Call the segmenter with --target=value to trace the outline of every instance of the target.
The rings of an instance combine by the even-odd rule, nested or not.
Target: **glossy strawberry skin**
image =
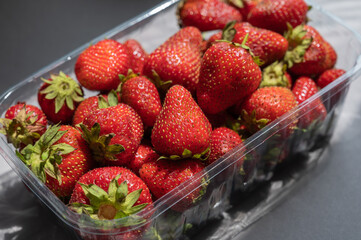
[[[218,42],[220,43],[213,44],[206,52],[203,57],[201,68],[199,85],[197,89],[197,97],[198,103],[202,110],[208,114],[216,114],[230,107],[235,104],[243,98],[256,90],[261,82],[262,76],[261,70],[253,60],[250,54],[245,49],[226,42]]]
[[[231,41],[241,44],[248,33],[247,40],[245,44],[249,47],[254,55],[258,57],[263,62],[262,67],[269,65],[269,64],[282,59],[288,49],[288,43],[286,38],[279,34],[275,32],[268,30],[255,27],[246,22],[241,23],[236,23],[234,27],[236,33]],[[220,32],[215,34],[210,38],[208,42],[208,46],[216,41],[222,39],[222,33]]]
[[[27,114],[32,113],[29,117],[37,117],[36,123],[40,125],[41,126],[43,126],[42,129],[38,129],[41,131],[37,131],[41,136],[46,130],[47,123],[47,119],[46,116],[42,110],[37,107],[33,105],[23,103],[19,103],[12,106],[7,110],[5,114],[5,118],[10,119],[14,119],[18,114],[20,110],[24,108],[24,104],[25,106],[25,111]]]
[[[144,130],[142,121],[139,115],[135,111],[135,110],[126,104],[120,103],[118,105],[106,108],[96,110],[90,114],[84,119],[83,124],[90,130],[92,126],[97,122],[100,126],[100,136],[113,133],[115,136],[111,140],[110,145],[117,144],[122,145],[126,150],[116,155],[117,160],[105,160],[102,164],[119,165],[125,165],[134,158],[135,153],[143,137]]]
[[[109,39],[105,39],[89,47],[80,54],[75,65],[75,73],[77,78],[81,85],[90,90],[107,91],[107,90],[116,89],[120,82],[118,75],[121,74],[126,75],[130,65],[129,57],[125,48],[122,44],[114,40]]]
[[[130,59],[130,67],[129,67],[134,73],[141,74],[143,73],[143,69],[145,61],[148,57],[148,53],[146,52],[138,41],[134,39],[130,39],[126,41],[123,44],[125,48]]]
[[[193,93],[197,86],[199,79],[199,70],[201,62],[201,53],[203,42],[201,33],[196,27],[185,27],[172,36],[165,42],[150,54],[144,66],[143,74],[151,79],[155,80],[154,71],[159,75],[160,79],[164,82],[172,80],[172,85],[181,85],[183,86]]]
[[[153,150],[151,146],[143,144],[140,144],[136,152],[134,160],[133,160],[128,163],[129,170],[130,169],[137,175],[139,175],[139,171],[143,164],[150,162],[154,162],[158,160],[160,156]]]
[[[159,94],[157,89],[155,85],[149,80],[143,76],[138,76],[130,79],[123,83],[121,89],[121,101],[126,104],[132,107],[140,116],[145,126],[151,127],[154,125],[156,118],[159,114],[161,110],[162,106]]]
[[[206,31],[219,29],[223,29],[226,24],[231,21],[242,21],[242,16],[239,11],[235,8],[219,0],[186,0],[179,10],[179,16],[182,26],[192,26],[196,27],[201,31]]]
[[[54,144],[63,143],[70,145],[76,149],[68,154],[62,155],[62,162],[58,166],[61,173],[61,179],[62,183],[59,184],[58,180],[47,175],[46,180],[46,186],[56,194],[57,196],[62,197],[70,196],[72,192],[75,185],[80,177],[91,169],[95,165],[92,158],[87,144],[81,135],[80,131],[68,125],[62,125],[58,131],[66,131],[66,133]]]
[[[82,123],[85,117],[97,109],[98,109],[98,96],[93,96],[83,100],[76,109],[74,113],[73,118],[72,125],[75,127],[77,124]]]
[[[306,107],[302,108],[301,112],[307,113],[306,115],[300,118],[298,125],[301,127],[305,128],[311,124],[314,120],[318,119],[323,120],[326,118],[327,112],[325,107],[320,98],[318,98]],[[298,103],[299,104],[303,103],[306,100],[318,92],[317,84],[310,78],[306,77],[301,77],[296,80],[292,90],[295,96]]]
[[[302,0],[262,0],[254,7],[250,11],[248,15],[247,21],[254,26],[261,28],[267,29],[283,34],[287,29],[287,23],[289,23],[294,27],[298,26],[306,21],[306,16],[308,9],[307,4]]]
[[[204,166],[199,161],[193,160],[176,161],[162,160],[158,160],[160,161],[151,162],[143,164],[139,171],[141,179],[145,182],[156,199],[158,199],[165,195],[184,182],[188,180],[195,175],[203,170]],[[172,207],[173,210],[179,211],[183,211],[191,207],[196,199],[200,195],[202,187],[199,187],[202,181],[191,181],[184,191],[173,193],[179,198],[183,198],[182,200]],[[184,195],[194,189],[196,190],[188,194],[184,199]]]
[[[209,139],[212,128],[208,120],[200,108],[191,96],[190,92],[180,85],[175,85],[169,89],[164,102],[163,107],[157,119],[152,131],[151,140],[152,144],[157,152],[167,156],[176,155],[181,156],[185,149],[189,150],[194,154],[201,153],[207,149],[209,145]]]
[[[220,127],[213,130],[211,135],[210,142],[210,154],[207,160],[207,164],[211,164],[217,160],[229,151],[243,142],[240,136],[234,131],[228,128],[224,127]],[[243,159],[243,157],[240,162],[237,163],[242,166]]]
[[[330,69],[328,70],[327,70],[320,75],[317,80],[317,85],[321,88],[323,88],[341,76],[346,73],[346,71],[342,69]]]
[[[243,19],[246,20],[247,20],[249,13],[253,8],[257,6],[257,4],[262,0],[242,0],[243,4],[243,7],[241,8],[237,8],[241,14]]]

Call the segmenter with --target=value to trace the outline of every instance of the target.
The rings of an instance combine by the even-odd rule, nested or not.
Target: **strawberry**
[[[242,1],[234,0],[229,0],[229,2],[237,8],[241,14],[243,19],[246,20],[248,17],[250,11],[255,7],[256,7],[261,0],[240,0]]]
[[[203,42],[201,33],[196,27],[186,27],[180,30],[150,54],[144,66],[143,74],[152,79],[156,82],[157,87],[164,84],[171,85],[181,85],[188,89],[191,93],[195,92],[199,79],[199,72],[201,61],[201,51],[203,46]]]
[[[346,73],[346,71],[342,69],[329,69],[324,72],[318,77],[317,81],[316,81],[318,86],[322,89],[323,88],[341,76]]]
[[[130,66],[129,68],[134,72],[138,74],[142,74],[145,61],[148,56],[148,53],[146,52],[138,41],[134,39],[129,39],[123,43],[124,46],[130,59]]]
[[[143,164],[139,171],[141,179],[144,181],[156,199],[158,199],[170,192],[178,186],[187,181],[195,175],[203,170],[204,166],[200,162],[195,160],[173,161],[163,159],[160,160]],[[193,178],[182,190],[173,193],[176,197],[176,199],[182,199],[175,205],[171,208],[178,211],[183,211],[189,208],[200,199],[205,192],[205,182],[204,177],[202,180]],[[195,190],[188,194],[188,191],[192,190],[195,189]]]
[[[295,27],[305,22],[308,9],[307,4],[302,0],[261,0],[256,6],[251,9],[248,15],[247,20],[249,23],[257,27],[268,29],[282,34],[287,30],[287,23],[288,23]]]
[[[327,112],[325,107],[320,98],[318,98],[311,103],[313,104],[308,104],[307,107],[302,108],[302,112],[306,114],[300,119],[298,123],[300,127],[305,128],[311,124],[314,121],[318,119],[323,120],[326,118]],[[318,92],[317,84],[310,78],[306,77],[301,77],[296,80],[292,90],[294,94],[299,105],[310,97]]]
[[[245,123],[247,128],[250,132],[254,133],[278,118],[284,114],[288,112],[297,106],[297,102],[295,97],[291,90],[287,88],[283,87],[264,87],[256,90],[256,91],[246,98],[242,105],[242,110],[240,114]]]
[[[30,168],[39,179],[45,183],[47,187],[59,197],[65,197],[70,195],[78,179],[84,174],[92,168],[93,162],[87,143],[83,139],[80,132],[76,128],[66,125],[56,126],[56,125],[49,128],[34,145],[27,145],[21,152],[17,154],[22,161]]]
[[[210,154],[207,160],[207,164],[211,164],[217,160],[229,151],[243,142],[241,138],[238,134],[238,133],[228,128],[224,127],[220,127],[213,130],[210,138]],[[242,165],[243,159],[243,157],[240,162],[237,164]]]
[[[46,80],[42,79],[44,82],[38,91],[38,101],[41,108],[47,117],[47,119],[54,123],[59,123],[66,124],[71,122],[76,108],[83,99],[83,91],[77,82],[62,72],[57,75],[51,75],[50,79]]]
[[[262,80],[259,86],[259,87],[276,86],[288,87],[290,90],[293,84],[292,78],[290,75],[287,71],[287,66],[283,61],[279,62],[277,61],[263,69],[262,74]]]
[[[279,34],[275,32],[268,30],[255,27],[246,22],[242,23],[238,23],[232,22],[224,29],[222,33],[217,33],[210,38],[208,45],[213,42],[221,39],[242,44],[246,36],[248,36],[246,44],[249,47],[253,54],[259,58],[262,64],[262,66],[266,66],[278,60],[282,60],[285,54],[288,49],[288,42],[286,38]]]
[[[69,208],[74,211],[80,214],[86,214],[96,220],[108,220],[124,218],[125,221],[118,221],[117,230],[124,233],[105,235],[103,239],[137,239],[141,237],[147,226],[147,224],[135,230],[127,231],[127,227],[140,225],[146,221],[150,216],[149,214],[145,215],[136,215],[145,208],[151,209],[153,202],[148,188],[143,181],[128,169],[120,167],[105,167],[94,169],[83,175],[79,180],[74,189],[69,202]],[[104,233],[107,233],[107,230],[103,229]]]
[[[150,80],[143,76],[138,76],[134,74],[128,74],[127,77],[122,78],[121,93],[121,101],[126,104],[130,106],[138,113],[142,120],[145,126],[153,127],[155,121],[161,110],[162,106],[160,98],[158,91],[156,87]]]
[[[83,122],[86,116],[98,109],[103,108],[105,108],[111,106],[116,106],[118,103],[118,99],[116,95],[115,91],[111,91],[108,95],[104,94],[103,94],[99,96],[92,96],[87,98],[82,101],[76,109],[73,118],[72,125],[75,127],[79,124]]]
[[[90,90],[106,91],[107,90],[116,89],[120,82],[118,75],[121,74],[126,74],[130,66],[130,60],[126,48],[120,43],[111,39],[104,39],[84,50],[79,56],[75,65],[75,73],[77,78],[81,85]]]
[[[302,25],[289,32],[286,38],[290,41],[290,46],[294,46],[299,41],[310,39],[312,42],[305,50],[301,55],[301,58],[297,59],[292,59],[293,55],[286,55],[285,58],[288,64],[289,70],[293,75],[302,76],[316,76],[320,74],[334,65],[337,57],[336,53],[332,47],[321,35],[317,30],[312,27],[308,25]],[[295,48],[296,52],[298,51],[296,46]],[[291,56],[291,62],[288,58]]]
[[[225,3],[220,0],[184,0],[179,3],[178,8],[179,21],[181,26],[192,26],[196,27],[201,31],[207,31],[211,30],[222,29],[229,22],[234,20],[239,22],[242,21],[242,16],[239,11],[235,8]]]
[[[192,97],[189,91],[179,85],[175,85],[169,89],[165,98],[164,104],[162,109],[156,120],[151,136],[151,141],[157,153],[169,156],[185,156],[201,154],[209,148],[209,138],[212,130],[211,125],[202,111]]]
[[[134,109],[127,105],[122,103],[118,104],[119,105],[98,109],[86,116],[81,127],[83,132],[83,136],[88,143],[95,159],[95,160],[107,165],[125,165],[134,158],[137,149],[142,139],[144,130],[141,119]]]
[[[37,139],[46,131],[47,125],[47,119],[45,115],[42,110],[35,106],[19,102],[8,109],[5,114],[5,118],[1,118],[0,122],[3,126],[0,132],[6,136],[8,142],[13,144],[15,148],[23,147],[29,144],[34,144]]]
[[[140,144],[135,155],[135,159],[130,162],[129,162],[128,166],[135,174],[139,175],[139,171],[143,164],[156,161],[160,157],[149,145],[141,144]]]
[[[226,42],[221,42],[214,44],[205,52],[200,70],[199,85],[197,89],[197,95],[198,103],[202,110],[208,114],[216,114],[230,107],[257,89],[262,78],[262,74],[260,69],[254,61],[248,51],[238,45]]]

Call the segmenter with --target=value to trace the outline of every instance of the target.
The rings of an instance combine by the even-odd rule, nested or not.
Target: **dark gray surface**
[[[347,103],[329,148],[323,157],[325,161],[313,171],[303,180],[304,186],[299,188],[286,198],[284,202],[240,235],[239,239],[361,239],[361,192],[359,187],[361,180],[361,168],[359,150],[361,146],[361,129],[358,124],[361,119],[359,91],[355,91]],[[160,0],[150,1],[122,1],[116,0],[98,1],[94,0],[70,1],[22,1],[0,1],[0,92],[4,92],[8,88],[42,67],[63,56],[86,42],[160,2]],[[21,197],[28,200],[24,202],[11,195],[10,190],[4,192],[10,195],[0,196],[0,207],[13,211],[10,215],[0,215],[0,238],[7,239],[70,239],[69,233],[62,230],[51,214],[41,206],[35,198],[31,196],[21,184],[15,184],[18,190],[23,191]],[[318,0],[326,9],[345,20],[349,24],[361,32],[361,1],[352,1]],[[38,225],[32,224],[39,220],[46,230],[41,230]],[[27,207],[30,211],[18,212],[19,206]],[[11,187],[10,183],[2,183],[0,190],[4,190],[3,186]]]

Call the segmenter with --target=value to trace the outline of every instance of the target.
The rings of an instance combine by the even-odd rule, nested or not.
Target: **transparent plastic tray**
[[[227,211],[233,206],[238,206],[240,210],[236,220],[237,224],[231,232],[228,227],[219,232],[219,239],[229,239],[264,215],[295,187],[295,182],[307,173],[310,168],[314,167],[328,143],[340,114],[342,106],[350,84],[359,77],[361,70],[360,56],[361,52],[361,37],[339,20],[312,3],[308,3],[314,6],[308,15],[311,20],[309,24],[315,27],[336,50],[338,55],[337,68],[344,68],[348,72],[295,109],[247,139],[242,146],[237,147],[191,179],[156,201],[152,209],[145,209],[139,214],[145,216],[152,215],[143,225],[127,229],[119,228],[119,220],[110,220],[106,226],[101,226],[85,216],[81,216],[71,211],[41,182],[33,174],[16,156],[13,147],[8,144],[2,135],[0,142],[0,153],[27,186],[55,215],[82,238],[89,239],[122,239],[129,232],[138,229],[147,229],[146,233],[141,236],[146,239],[176,239],[190,237],[195,238],[204,225],[217,219],[225,218],[235,221]],[[48,78],[51,73],[62,71],[75,78],[73,70],[78,54],[91,44],[105,38],[111,38],[122,42],[130,38],[135,38],[142,44],[146,51],[151,52],[165,40],[179,30],[175,15],[177,0],[164,2],[140,16],[117,27],[93,40],[64,57],[44,68],[7,91],[0,99],[0,112],[2,116],[11,105],[19,101],[24,101],[38,106],[36,94],[41,84],[41,78]],[[328,112],[326,119],[313,124],[306,129],[297,128],[286,138],[280,137],[294,125],[295,120],[302,122],[306,116],[315,106],[316,98],[321,98]],[[175,211],[171,208],[202,184],[206,185],[206,192],[194,206],[182,212]],[[96,95],[95,92],[85,91],[86,96]],[[243,158],[243,165],[239,164]]]

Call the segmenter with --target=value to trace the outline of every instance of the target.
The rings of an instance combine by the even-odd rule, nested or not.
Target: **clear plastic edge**
[[[318,98],[323,97],[337,86],[346,81],[351,79],[339,91],[346,87],[361,74],[361,55],[359,55],[355,65],[342,76],[321,90],[316,94],[307,100],[297,108],[285,114],[280,118],[255,134],[245,141],[244,146],[235,148],[217,161],[206,168],[203,173],[197,174],[193,178],[182,184],[161,198],[156,201],[156,207],[159,208],[166,205],[162,211],[148,219],[145,223],[134,228],[138,228],[152,221],[164,212],[196,190],[195,188],[182,196],[184,197],[175,199],[176,192],[183,191],[190,182],[199,182],[202,178],[207,177],[209,181],[218,174],[233,164],[236,160],[229,162],[227,166],[223,164],[238,152],[246,150],[247,146],[254,144],[257,140],[264,139],[274,134],[281,129],[276,129],[276,126],[283,125],[287,126],[292,121],[290,117],[295,115],[300,112],[312,103]],[[47,201],[49,200],[41,188],[46,188],[44,184],[38,180],[36,180],[38,184],[36,186],[27,184],[38,197],[49,208],[65,223],[74,229],[91,234],[102,235],[102,233],[83,229],[89,227],[95,230],[100,230],[104,228],[95,229],[93,225],[79,225],[77,214],[67,209],[66,207],[59,199],[57,204],[63,204],[66,209],[66,213],[59,211],[58,207],[54,207],[54,202]],[[169,1],[165,1],[143,14],[128,21],[90,41],[95,42],[108,36],[114,35],[117,32],[121,31],[130,25],[138,23],[147,18],[154,15],[178,2],[178,0],[173,0]],[[77,55],[89,45],[85,44],[54,62],[39,70],[23,81],[15,85],[2,94],[0,104],[16,89],[20,88],[27,82],[42,75],[50,69],[60,65],[66,61],[69,57],[73,57]],[[329,13],[319,6],[311,1],[306,1],[314,8],[326,15],[330,18],[334,20],[354,34],[361,44],[361,35],[359,34],[337,17]],[[20,171],[14,169],[18,175],[27,179],[31,176],[31,181],[36,178],[30,170],[21,173]],[[15,154],[9,155],[1,150],[1,154],[7,162],[17,158]],[[110,235],[124,233],[134,230],[130,227],[127,231],[111,232]],[[243,153],[244,157],[251,150]],[[147,214],[142,211],[140,215]],[[3,139],[0,140],[7,144]],[[328,98],[333,97],[330,94]],[[106,236],[110,233],[104,233]]]

